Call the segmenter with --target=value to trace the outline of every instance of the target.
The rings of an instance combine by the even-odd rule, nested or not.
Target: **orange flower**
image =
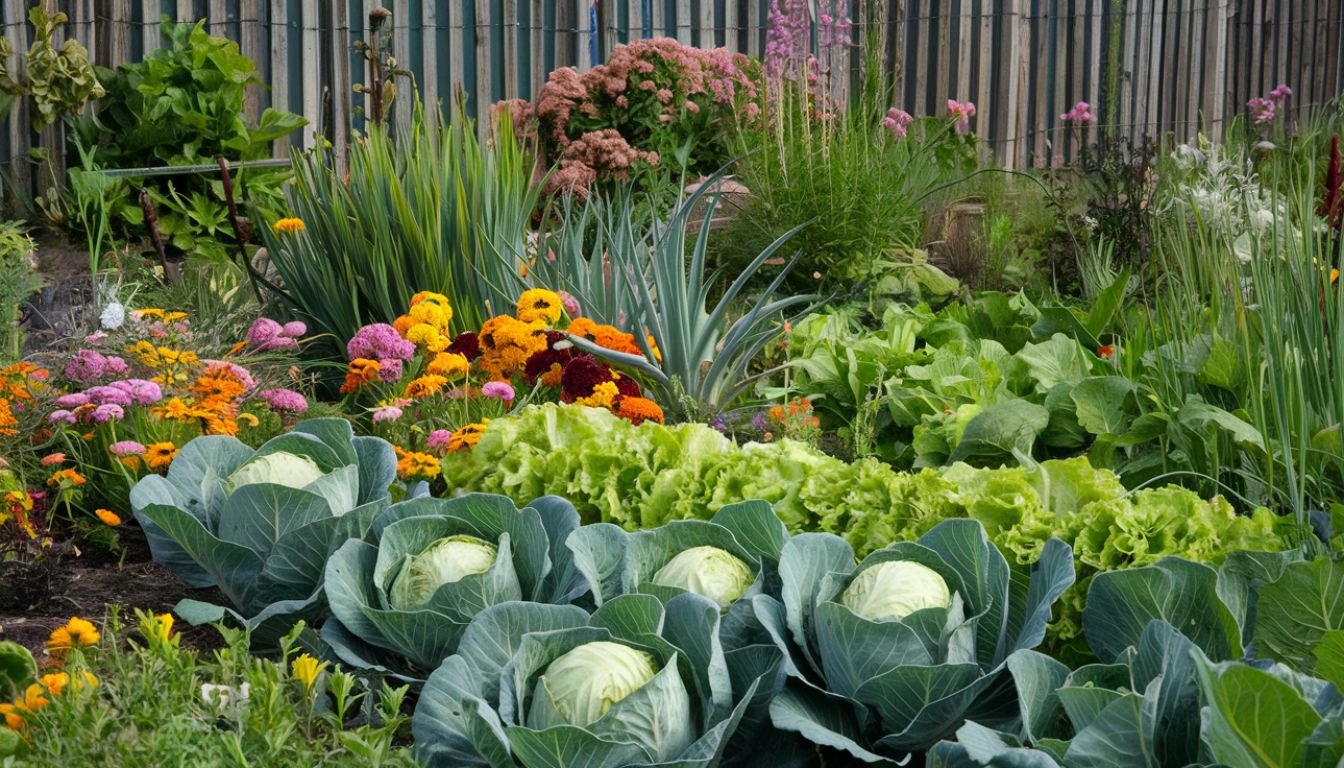
[[[280,219],[273,224],[274,231],[281,234],[296,234],[305,231],[305,224],[300,218],[294,217],[286,217]]]
[[[439,460],[431,454],[416,452],[408,452],[397,448],[398,461],[397,466],[398,476],[403,480],[430,480],[439,475],[441,471]]]
[[[155,471],[166,470],[171,464],[177,454],[178,450],[174,443],[165,441],[153,443],[147,446],[143,457],[146,464],[150,469]]]
[[[63,464],[66,459],[66,454],[62,453],[54,453],[41,457],[41,464],[47,466]]]
[[[100,634],[92,623],[79,617],[72,617],[66,624],[56,629],[50,634],[46,647],[51,651],[61,651],[75,647],[85,647],[97,644],[100,639]]]
[[[451,379],[467,374],[470,369],[470,363],[464,355],[440,351],[429,363],[426,370],[427,374],[442,376]]]
[[[110,527],[114,527],[119,526],[122,522],[122,518],[112,511],[107,509],[100,508],[95,510],[95,514],[101,522]]]
[[[441,392],[448,382],[447,377],[431,374],[418,377],[407,384],[405,392],[406,398],[419,399],[435,395]]]
[[[339,392],[344,394],[356,391],[368,383],[377,379],[381,369],[381,364],[376,360],[364,358],[356,358],[349,363],[345,381]]]
[[[516,309],[516,315],[518,319],[526,323],[542,323],[549,326],[559,320],[562,312],[562,303],[559,295],[546,289],[537,288],[524,291],[519,298]]]
[[[631,397],[627,396],[620,399],[616,413],[620,417],[630,421],[636,426],[646,421],[653,421],[659,424],[664,423],[664,416],[663,412],[656,402],[644,397]]]
[[[47,481],[48,485],[54,487],[75,487],[86,483],[86,478],[81,475],[73,468],[68,468],[55,472]]]
[[[470,424],[453,431],[447,450],[449,452],[454,452],[471,448],[478,444],[486,430],[490,421],[489,419],[483,419],[481,423]]]

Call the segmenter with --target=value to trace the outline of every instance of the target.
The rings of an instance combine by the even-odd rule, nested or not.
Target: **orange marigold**
[[[488,427],[490,419],[483,419],[481,423],[469,424],[453,431],[447,450],[451,452],[468,449],[477,445]]]
[[[447,352],[441,352],[432,359],[426,369],[426,373],[452,379],[462,376],[468,373],[470,369],[470,363],[464,355]]]
[[[147,466],[154,471],[166,470],[175,458],[178,450],[174,443],[165,441],[149,444],[146,448],[143,458]]]
[[[398,476],[403,480],[430,480],[439,475],[441,471],[439,460],[434,455],[418,452],[408,452],[397,448],[398,461],[397,466]]]
[[[114,527],[118,526],[122,523],[122,519],[114,512],[107,509],[100,508],[95,510],[95,514],[99,520],[109,527]]]
[[[373,380],[377,379],[381,369],[381,364],[376,360],[361,358],[356,358],[349,363],[345,381],[340,390],[342,394],[354,392]]]
[[[448,383],[448,379],[444,376],[432,374],[426,374],[415,379],[408,383],[405,392],[406,398],[419,399],[439,394]]]
[[[54,487],[72,487],[82,485],[86,482],[86,478],[78,473],[74,468],[67,468],[56,472],[47,479],[47,485]]]
[[[664,423],[664,413],[658,404],[652,400],[642,397],[626,397],[620,398],[616,413],[620,417],[630,421],[636,426],[646,421],[653,421],[659,424]]]

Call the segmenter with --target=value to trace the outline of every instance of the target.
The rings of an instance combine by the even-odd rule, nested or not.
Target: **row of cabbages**
[[[1014,573],[974,520],[947,521],[917,542],[898,543],[857,563],[849,543],[829,533],[790,536],[767,503],[749,502],[725,507],[710,521],[683,521],[632,534],[610,524],[581,525],[571,504],[552,496],[520,509],[505,497],[411,498],[393,504],[388,494],[396,458],[387,443],[353,435],[343,420],[313,420],[253,452],[228,436],[202,437],[184,447],[167,476],[146,478],[133,490],[133,504],[157,558],[196,586],[216,585],[233,604],[231,609],[185,600],[177,612],[195,622],[234,614],[264,642],[300,618],[323,623],[321,636],[343,663],[423,684],[413,726],[420,752],[432,765],[649,765],[667,763],[702,766],[764,759],[766,745],[795,753],[802,740],[839,749],[866,760],[897,759],[951,734],[964,717],[1014,708],[1004,662],[1014,652],[1040,643],[1053,600],[1074,581],[1071,553],[1062,542],[1051,541],[1032,574]],[[791,733],[764,738],[767,728]]]

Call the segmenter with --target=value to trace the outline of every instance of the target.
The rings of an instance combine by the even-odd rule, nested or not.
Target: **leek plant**
[[[338,172],[333,151],[317,151],[295,156],[295,177],[289,195],[292,215],[304,221],[302,232],[281,233],[264,226],[263,237],[272,262],[283,283],[286,303],[318,330],[346,340],[368,322],[392,322],[413,294],[430,289],[448,296],[458,329],[472,329],[516,300],[516,295],[501,292],[511,282],[499,273],[526,268],[526,231],[541,191],[533,176],[534,158],[514,137],[511,124],[502,119],[490,144],[480,142],[472,122],[454,114],[451,120],[428,121],[418,107],[409,126],[397,133],[377,126],[350,146],[348,178]]]

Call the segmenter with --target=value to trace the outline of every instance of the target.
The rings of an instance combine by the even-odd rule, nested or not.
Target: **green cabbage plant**
[[[228,614],[243,622],[262,641],[285,631],[298,619],[316,620],[325,614],[323,575],[327,558],[349,538],[362,538],[389,501],[388,488],[395,479],[396,458],[392,446],[379,438],[354,436],[348,420],[314,418],[254,450],[232,436],[201,436],[184,445],[165,476],[150,475],[139,481],[129,494],[134,514],[143,527],[155,559],[194,587],[217,587],[231,603],[231,609],[190,599],[181,601],[174,611],[192,623],[218,620]]]
[[[674,766],[706,768],[717,765],[729,749],[727,744],[753,707],[764,706],[757,692],[773,689],[783,656],[776,648],[761,646],[755,656],[726,663],[719,639],[720,609],[712,600],[693,594],[679,594],[663,602],[651,595],[625,594],[608,600],[591,615],[578,607],[509,602],[483,610],[464,631],[456,654],[447,658],[426,682],[411,724],[419,758],[431,768],[526,766]]]
[[[577,511],[561,498],[545,497],[520,510],[505,496],[473,494],[451,499],[421,498],[392,505],[374,521],[368,540],[350,539],[333,554],[326,566],[326,581],[333,617],[324,626],[321,635],[345,664],[420,681],[457,649],[458,642],[475,615],[494,604],[523,600],[541,603],[569,603],[588,592],[587,583],[574,568],[565,541],[579,523]]]
[[[990,723],[1010,721],[1019,716],[1004,662],[1015,650],[1034,647],[1042,641],[1052,604],[1074,581],[1071,549],[1058,539],[1049,539],[1029,574],[1011,567],[975,520],[949,520],[937,525],[916,542],[898,542],[871,554],[856,566],[853,549],[845,540],[829,533],[795,535],[782,548],[779,568],[782,584],[780,600],[764,594],[753,598],[757,618],[788,656],[788,680],[769,708],[775,728],[798,733],[813,743],[846,752],[864,762],[893,764],[951,734],[967,717]]]

